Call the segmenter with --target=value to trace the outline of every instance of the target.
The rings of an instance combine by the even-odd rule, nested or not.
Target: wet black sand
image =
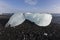
[[[60,24],[52,23],[52,21],[50,25],[46,27],[42,27],[38,26],[37,25],[33,23],[28,20],[24,20],[26,21],[20,25],[15,27],[16,28],[10,27],[4,27],[5,23],[10,19],[5,19],[1,20],[0,18],[0,40],[60,40]],[[47,33],[47,35],[44,35],[44,33]]]

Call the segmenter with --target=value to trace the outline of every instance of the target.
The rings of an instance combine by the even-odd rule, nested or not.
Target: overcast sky
[[[0,13],[9,12],[45,12],[56,13],[60,13],[60,0],[0,0]]]

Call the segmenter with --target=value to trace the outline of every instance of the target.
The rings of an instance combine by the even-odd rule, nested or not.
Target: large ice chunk
[[[5,26],[6,27],[10,25],[12,27],[19,25],[25,21],[25,19],[23,13],[14,13],[16,14],[12,15],[8,22]]]
[[[50,14],[44,13],[46,14],[34,13],[26,13],[24,14],[26,19],[31,20],[29,21],[33,22],[39,26],[44,26],[44,27],[49,25],[50,24],[52,19],[52,15]]]

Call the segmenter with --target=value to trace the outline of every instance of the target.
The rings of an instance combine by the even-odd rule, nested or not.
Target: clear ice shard
[[[30,20],[30,21],[35,23],[36,25],[46,27],[44,26],[48,26],[51,22],[52,18],[52,15],[50,14],[44,13],[46,14],[41,13],[43,14],[37,13],[25,13],[24,15],[26,19]]]
[[[11,16],[9,20],[5,26],[6,27],[8,27],[10,25],[12,27],[22,24],[25,20],[23,13],[15,13],[15,14]]]
[[[23,13],[25,14],[21,13],[15,13],[15,14],[11,16],[9,20],[6,24],[5,27],[8,27],[10,25],[12,27],[13,27],[17,26],[21,24],[26,20],[24,19],[30,20],[30,21],[35,23],[36,25],[46,27],[44,26],[48,26],[51,22],[52,20],[52,15],[50,14],[44,13],[46,14],[40,13],[42,14],[38,13]]]

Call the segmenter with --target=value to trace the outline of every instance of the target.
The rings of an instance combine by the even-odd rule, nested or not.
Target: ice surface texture
[[[23,13],[17,13],[13,15],[12,15],[8,22],[5,26],[6,27],[10,25],[12,27],[22,24],[25,20]]]
[[[52,15],[48,14],[44,13],[46,14],[34,13],[23,13],[25,14],[21,13],[17,13],[13,15],[12,15],[10,19],[6,25],[6,27],[10,25],[12,26],[10,27],[13,27],[21,24],[26,20],[24,19],[30,20],[30,21],[35,23],[36,25],[40,26],[44,26],[44,27],[49,25],[50,24],[52,19]]]
[[[53,15],[49,14],[44,13],[46,14],[34,13],[25,13],[25,18],[31,21],[32,22],[33,22],[39,26],[47,26],[51,23],[52,17],[52,16]]]

